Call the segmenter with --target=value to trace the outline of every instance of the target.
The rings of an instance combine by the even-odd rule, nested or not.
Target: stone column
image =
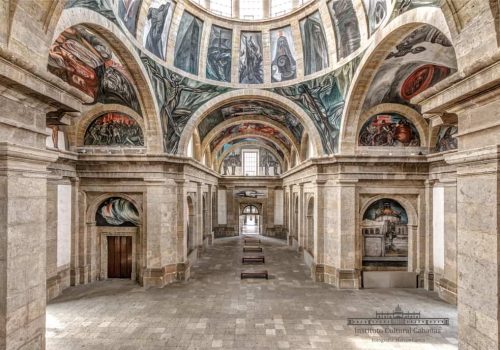
[[[177,232],[176,236],[177,244],[177,278],[180,280],[185,280],[189,279],[190,271],[190,266],[187,257],[188,250],[187,243],[187,235],[186,218],[188,209],[187,206],[187,180],[176,180],[177,190]]]
[[[339,180],[338,195],[339,210],[338,217],[339,227],[338,231],[340,236],[339,245],[340,243],[340,267],[337,271],[337,288],[360,288],[360,268],[357,256],[360,252],[361,248],[360,242],[356,242],[357,231],[357,227],[356,223],[357,219],[357,196],[356,185],[359,180]]]
[[[315,267],[313,277],[316,282],[324,282],[325,246],[325,232],[324,228],[325,222],[325,215],[324,217],[325,205],[324,201],[325,199],[324,191],[325,192],[324,186],[327,181],[316,180],[316,194],[314,200],[315,215],[314,220],[315,227],[314,230],[314,246],[313,250]]]
[[[203,244],[203,237],[205,232],[205,228],[203,224],[203,196],[202,183],[197,183],[196,201],[195,206],[196,214],[195,237],[196,235],[195,242],[195,246],[200,254]]]
[[[3,141],[0,145],[0,349],[12,350],[16,349],[45,349],[46,276],[46,234],[47,212],[47,165],[57,159],[55,153],[51,153],[34,148],[17,146]]]
[[[500,289],[500,261],[499,257],[500,247],[499,229],[500,175],[500,146],[496,145],[465,151],[461,151],[446,158],[447,162],[457,165],[457,261],[460,271],[458,278],[458,317],[459,329],[458,333],[460,348],[467,349],[498,349],[500,345],[499,339]]]
[[[162,260],[162,251],[163,247],[161,237],[164,233],[162,219],[165,214],[163,204],[166,199],[165,183],[164,179],[154,179],[145,179],[146,188],[143,205],[144,209],[142,226],[146,236],[145,243],[145,261],[146,265],[143,271],[143,284],[145,287],[154,286],[164,286],[164,274]]]
[[[227,218],[227,228],[232,227],[233,231],[232,235],[237,236],[239,233],[239,218],[237,214],[239,209],[234,195],[234,186],[226,186],[226,202],[227,208],[226,212]]]
[[[80,180],[77,178],[71,178],[72,188],[72,226],[71,249],[70,276],[70,285],[74,286],[80,284],[79,240],[80,224],[84,219],[84,215],[82,218],[80,215],[80,208],[79,206],[81,201],[80,196],[82,195],[79,188],[80,186]]]
[[[263,18],[266,19],[271,17],[271,0],[262,0],[263,8]]]
[[[209,243],[210,246],[213,242],[213,238],[212,234],[213,230],[213,202],[212,204],[213,198],[212,187],[214,187],[210,184],[209,183],[208,188],[206,200],[207,221],[206,223],[205,234],[210,236]]]
[[[457,188],[456,179],[453,179],[445,183],[444,188],[444,241],[445,245],[444,258],[444,272],[442,278],[438,281],[439,287],[438,294],[439,292],[440,297],[450,303],[455,304],[457,303]]]
[[[298,227],[297,237],[299,250],[302,250],[305,245],[305,240],[304,242],[305,237],[304,224],[305,220],[304,207],[304,185],[302,182],[300,185],[299,183],[298,204],[298,216],[297,218],[298,222],[297,229]]]
[[[425,183],[425,204],[424,208],[425,214],[425,238],[424,261],[424,277],[423,275],[424,287],[425,289],[431,291],[434,289],[434,273],[433,250],[433,192],[434,180],[427,180]]]
[[[232,0],[232,17],[235,18],[239,18],[240,16],[240,0]]]

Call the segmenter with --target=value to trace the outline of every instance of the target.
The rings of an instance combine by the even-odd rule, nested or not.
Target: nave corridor
[[[260,236],[266,259],[265,268],[269,271],[270,279],[240,280],[240,271],[244,269],[262,269],[260,265],[250,266],[241,264],[243,241],[242,237],[220,238],[204,251],[191,270],[191,277],[188,281],[175,283],[163,288],[144,289],[130,280],[111,279],[68,289],[59,297],[51,301],[47,308],[47,349],[56,350],[89,349],[97,350],[178,349],[256,349],[260,350],[297,349],[406,349],[457,349],[457,308],[438,299],[437,294],[421,289],[379,289],[341,290],[326,284],[312,282],[300,253],[278,240]],[[399,335],[398,338],[413,338],[414,342],[384,343],[376,342],[371,339],[392,339],[387,336],[355,334],[354,326],[347,326],[347,318],[375,317],[375,311],[392,312],[398,304],[405,311],[420,312],[422,317],[450,318],[450,326],[443,326],[441,334]]]

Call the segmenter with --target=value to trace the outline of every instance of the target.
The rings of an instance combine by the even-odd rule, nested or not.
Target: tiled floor
[[[171,285],[161,289],[144,289],[129,281],[113,280],[72,288],[50,303],[47,309],[47,350],[99,349],[252,349],[256,350],[293,349],[456,349],[457,317],[455,307],[440,301],[434,294],[419,290],[396,289],[376,290],[338,290],[326,284],[314,283],[307,275],[300,255],[279,241],[263,238],[264,253],[266,258],[265,267],[271,275],[269,280],[240,280],[242,245],[242,238],[217,239],[215,245],[206,251],[193,269],[191,281]],[[355,327],[346,325],[348,317],[374,317],[376,311],[391,312],[398,304],[405,310],[420,312],[423,317],[450,317],[450,326],[441,327],[440,333],[422,335],[416,331],[431,329],[427,327],[413,327],[413,334],[376,334],[384,327],[370,328],[370,334],[355,334]],[[407,327],[394,327],[394,329],[411,329]]]

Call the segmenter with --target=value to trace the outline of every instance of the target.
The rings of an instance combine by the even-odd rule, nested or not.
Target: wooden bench
[[[250,238],[245,238],[244,241],[244,243],[259,243],[260,245],[261,241],[260,239]]]
[[[263,251],[262,247],[256,246],[244,246],[243,248],[243,252],[261,252]]]
[[[264,278],[268,279],[268,271],[266,270],[262,270],[260,271],[242,271],[241,274],[241,279],[250,278]]]
[[[243,256],[242,259],[242,263],[265,263],[265,259],[264,255],[259,255],[257,256]]]

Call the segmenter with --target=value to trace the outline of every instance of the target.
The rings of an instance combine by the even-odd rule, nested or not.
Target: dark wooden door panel
[[[128,236],[108,236],[108,278],[131,278],[132,266],[132,237]]]

